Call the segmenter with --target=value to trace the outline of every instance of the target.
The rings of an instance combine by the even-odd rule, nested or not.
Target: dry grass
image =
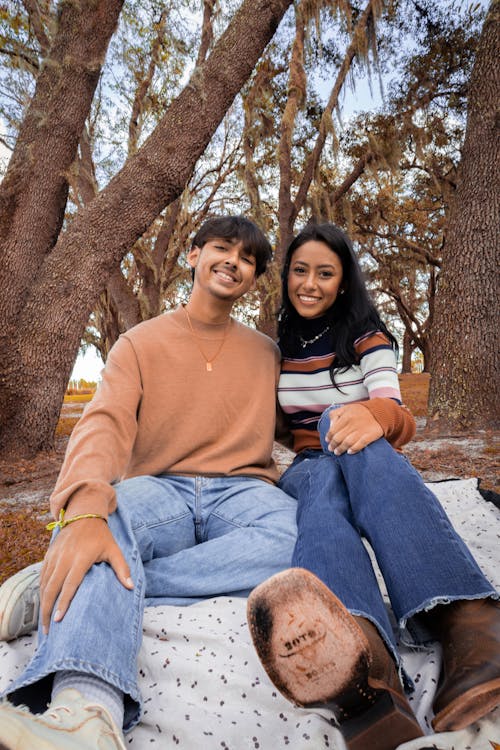
[[[429,373],[423,373],[419,374],[409,374],[399,375],[399,379],[403,400],[414,416],[425,416],[427,412],[428,397],[429,393],[430,377]]]
[[[64,399],[64,403],[86,403],[90,401],[93,397],[93,393],[89,392],[90,393],[75,393],[65,394]]]
[[[58,422],[56,430],[56,436],[65,436],[69,437],[78,420],[77,416],[73,418],[69,417],[61,417]]]
[[[32,507],[12,509],[5,509],[5,506],[0,505],[1,521],[1,533],[2,543],[0,547],[0,583],[15,573],[23,567],[29,565],[42,559],[51,535],[44,529],[49,519],[48,515],[42,518],[39,511]]]

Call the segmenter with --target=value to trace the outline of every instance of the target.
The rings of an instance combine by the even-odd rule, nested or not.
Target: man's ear
[[[186,257],[189,265],[194,269],[196,267],[201,250],[198,246],[193,246],[188,252]]]

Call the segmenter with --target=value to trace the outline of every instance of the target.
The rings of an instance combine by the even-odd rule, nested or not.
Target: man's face
[[[191,249],[187,256],[188,262],[192,268],[196,268],[193,290],[197,287],[204,289],[217,298],[232,301],[239,299],[247,292],[255,288],[256,282],[256,262],[254,256],[245,250],[242,243],[236,240],[214,238],[209,240],[200,248],[196,246]]]

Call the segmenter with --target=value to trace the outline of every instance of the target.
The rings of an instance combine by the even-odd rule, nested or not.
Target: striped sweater
[[[295,358],[283,358],[278,389],[279,403],[287,418],[294,441],[293,449],[297,452],[308,448],[321,449],[317,428],[319,418],[324,409],[331,405],[342,405],[361,402],[382,426],[384,435],[395,448],[401,447],[413,437],[415,430],[415,422],[409,411],[403,406],[397,373],[395,354],[386,336],[381,331],[370,331],[359,338],[353,343],[360,362],[344,371],[343,368],[335,373],[336,388],[332,383],[329,370],[335,356],[327,336],[305,346]]]

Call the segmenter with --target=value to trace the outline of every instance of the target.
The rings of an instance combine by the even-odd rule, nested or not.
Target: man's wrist
[[[89,513],[74,515],[70,517],[66,518],[66,514],[64,509],[61,509],[58,520],[51,522],[46,526],[46,530],[51,531],[57,528],[62,529],[66,526],[74,522],[85,519],[97,519],[104,520],[107,524],[107,518],[100,514]]]

